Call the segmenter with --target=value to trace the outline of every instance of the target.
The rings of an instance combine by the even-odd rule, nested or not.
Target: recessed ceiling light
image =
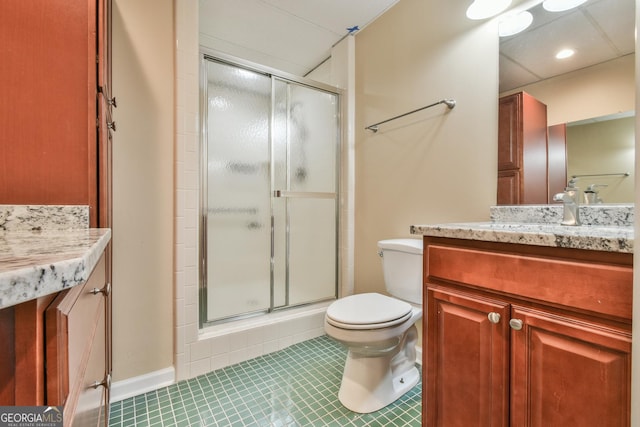
[[[530,12],[526,11],[521,12],[513,15],[506,16],[499,24],[499,37],[505,37],[510,36],[521,32],[531,25],[533,21],[533,16]]]
[[[553,12],[560,12],[568,10],[576,7],[586,2],[588,0],[545,0],[543,3],[543,8],[548,11]]]
[[[558,52],[555,56],[558,59],[565,59],[570,57],[574,55],[576,50],[568,48],[567,49],[563,49]]]
[[[478,20],[489,18],[494,16],[502,12],[510,5],[512,0],[474,0],[467,10],[466,15],[469,19]]]

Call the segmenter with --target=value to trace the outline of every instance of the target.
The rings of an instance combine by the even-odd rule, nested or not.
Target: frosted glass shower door
[[[337,206],[339,135],[339,101],[336,93],[299,83],[305,79],[286,79],[202,55],[202,132],[201,210],[201,262],[200,325],[204,326],[293,306],[334,298],[337,292]]]
[[[339,144],[338,97],[334,94],[288,81],[274,80],[273,154],[274,270],[274,307],[291,306],[334,298],[337,291],[337,153]]]
[[[270,254],[271,250],[270,169],[269,129],[271,101],[271,78],[266,75],[218,62],[205,61],[207,78],[206,97],[206,142],[205,146],[206,170],[205,178],[206,196],[206,289],[207,306],[206,321],[210,322],[243,314],[268,310],[271,305],[271,281]]]

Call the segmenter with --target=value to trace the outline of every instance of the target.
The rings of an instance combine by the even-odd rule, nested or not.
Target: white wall
[[[631,173],[627,177],[620,175],[607,176],[579,177],[578,187],[584,191],[591,185],[607,185],[597,189],[602,200],[606,203],[634,203],[635,120],[634,116],[612,120],[601,121],[566,127],[566,134],[567,145],[566,150],[568,162],[567,176],[580,175],[618,173]]]
[[[355,281],[356,292],[384,292],[384,284],[376,244],[378,240],[397,237],[410,237],[409,229],[411,224],[481,220],[489,219],[489,207],[496,202],[497,168],[498,40],[496,22],[474,22],[465,18],[466,3],[443,0],[402,0],[356,35],[356,70]],[[379,133],[363,130],[366,126],[435,102],[444,98],[455,98],[458,104],[452,111],[441,105],[380,126]]]
[[[117,381],[172,367],[173,363],[173,236],[173,205],[174,95],[173,50],[173,0],[113,0],[113,93],[117,100],[114,116],[117,128],[113,142],[113,378]]]
[[[503,93],[501,96],[521,91],[527,92],[547,105],[548,125],[552,125],[576,121],[634,110],[635,106],[635,55],[631,54],[614,60],[552,78]]]

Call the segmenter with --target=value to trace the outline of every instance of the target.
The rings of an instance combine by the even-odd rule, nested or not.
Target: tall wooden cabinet
[[[2,94],[0,98],[0,204],[40,204],[89,205],[91,226],[108,226],[109,219],[99,217],[100,211],[108,210],[105,184],[100,182],[108,175],[107,147],[102,142],[108,120],[99,119],[100,95],[110,79],[109,46],[109,20],[110,0],[3,0],[0,15],[0,87]],[[107,90],[108,102],[112,95]]]
[[[498,179],[497,204],[501,205],[516,204],[544,204],[548,203],[547,164],[547,106],[525,92],[519,92],[499,99],[498,159]]]
[[[425,237],[425,305],[427,314],[424,319],[427,349],[424,353],[423,425],[452,427],[473,425],[490,426],[601,426],[628,426],[630,422],[631,314],[632,292],[632,254],[626,254]]]
[[[116,130],[110,113],[116,104],[111,85],[111,0],[2,0],[0,8],[0,139],[0,204],[23,205],[87,205],[90,209],[90,227],[111,228],[112,133]],[[111,247],[109,243],[99,268],[102,298],[88,300],[101,302],[86,309],[86,295],[75,289],[58,295],[40,299],[0,311],[0,320],[9,319],[4,332],[15,335],[16,343],[22,338],[19,333],[24,327],[38,335],[24,335],[35,343],[18,343],[18,347],[28,349],[28,355],[14,354],[0,357],[0,361],[13,364],[14,368],[0,370],[0,378],[15,376],[25,362],[34,366],[31,378],[19,376],[18,383],[6,393],[0,391],[0,401],[24,405],[59,405],[72,401],[76,408],[94,408],[86,399],[85,385],[72,382],[79,374],[78,365],[91,373],[90,377],[103,384],[98,387],[102,411],[97,422],[106,425],[111,367],[111,297],[104,284],[111,284]],[[65,379],[60,369],[67,369],[69,384],[57,383]],[[76,331],[88,325],[92,326],[89,335]],[[76,357],[86,357],[79,365]],[[76,425],[89,425],[85,419]],[[65,316],[74,312],[73,321]],[[46,358],[43,344],[47,340]],[[48,371],[43,368],[46,359]]]

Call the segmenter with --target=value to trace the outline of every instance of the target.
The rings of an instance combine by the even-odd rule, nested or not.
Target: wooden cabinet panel
[[[498,171],[521,168],[521,156],[520,151],[521,147],[520,143],[522,136],[522,96],[506,96],[499,100],[498,157]]]
[[[624,254],[425,237],[424,268],[426,314],[423,320],[426,338],[423,366],[423,425],[444,427],[473,425],[548,426],[578,425],[583,426],[628,426],[630,422],[631,312],[633,274],[631,257]]]
[[[427,342],[438,344],[428,346],[429,352],[423,365],[426,369],[426,378],[438,378],[438,381],[429,381],[424,391],[426,404],[424,413],[428,420],[427,425],[454,427],[464,427],[473,425],[492,426],[506,426],[508,422],[508,373],[509,329],[506,322],[490,323],[488,313],[495,313],[507,320],[509,316],[509,307],[505,303],[436,287],[429,287],[427,293],[427,323],[429,324]]]
[[[97,45],[98,71],[97,84],[100,92],[110,101],[113,94],[112,92],[111,65],[112,50],[110,40],[111,40],[112,18],[112,0],[97,0]]]
[[[436,245],[425,246],[428,258],[426,266],[426,274],[432,279],[443,279],[532,300],[540,300],[548,304],[569,307],[574,311],[581,310],[608,316],[622,320],[631,318],[632,308],[632,286],[633,270],[631,266],[611,265],[607,263],[586,263],[577,261],[537,256],[525,256],[515,253],[503,253],[495,251]],[[603,294],[606,294],[606,304],[603,304]]]
[[[0,50],[2,57],[0,64],[0,86],[2,93],[0,100],[0,204],[71,204],[88,205],[93,208],[90,213],[94,219],[97,201],[96,148],[96,2],[83,0],[54,0],[33,2],[20,0],[3,0],[0,16]]]
[[[498,172],[497,197],[497,205],[507,205],[520,204],[520,196],[522,192],[521,188],[520,171],[516,169],[514,170],[506,170]]]
[[[520,92],[499,99],[498,159],[498,172],[515,171],[519,172],[518,197],[505,198],[514,187],[502,187],[510,183],[504,181],[505,174],[499,177],[498,194],[500,198],[499,204],[515,203],[530,204],[548,203],[547,152],[547,117],[546,105],[525,92]]]
[[[45,401],[46,375],[44,364],[44,357],[45,334],[43,322],[44,312],[55,296],[47,296],[28,301],[21,304],[0,310],[0,340],[3,344],[3,349],[0,353],[0,406],[25,406],[44,405]]]
[[[511,317],[523,321],[524,329],[512,332],[511,413],[511,426],[565,426],[572,425],[584,427],[609,426],[628,426],[630,421],[630,394],[631,336],[630,332],[605,327],[601,325],[520,307],[514,307]]]
[[[14,308],[11,307],[0,310],[0,340],[5,343],[6,350],[0,352],[0,406],[9,406],[15,404],[15,348],[11,345],[6,343],[13,343],[15,339],[14,328]]]
[[[105,362],[106,342],[104,333],[97,333],[105,330],[105,313],[102,309],[99,314],[96,331],[93,341],[90,348],[90,354],[87,363],[86,371],[80,387],[81,391],[73,421],[73,425],[80,426],[93,426],[104,425],[104,420],[106,409],[106,403],[108,388],[96,384],[107,381],[105,371]]]
[[[98,93],[98,165],[99,177],[98,186],[99,190],[98,207],[98,226],[104,228],[111,228],[112,224],[112,142],[112,132],[110,128],[112,121],[111,114],[111,110],[103,93]]]
[[[106,375],[106,351],[105,302],[106,296],[98,290],[105,289],[105,259],[104,255],[85,284],[60,293],[56,299],[46,311],[47,336],[47,369],[48,373],[47,392],[47,405],[57,406],[64,405],[65,425],[70,425],[78,408],[87,413],[99,412],[99,408],[88,406],[89,402],[99,405],[104,402],[102,398],[103,390],[87,389],[88,385],[102,381]],[[79,406],[80,401],[83,406]]]

